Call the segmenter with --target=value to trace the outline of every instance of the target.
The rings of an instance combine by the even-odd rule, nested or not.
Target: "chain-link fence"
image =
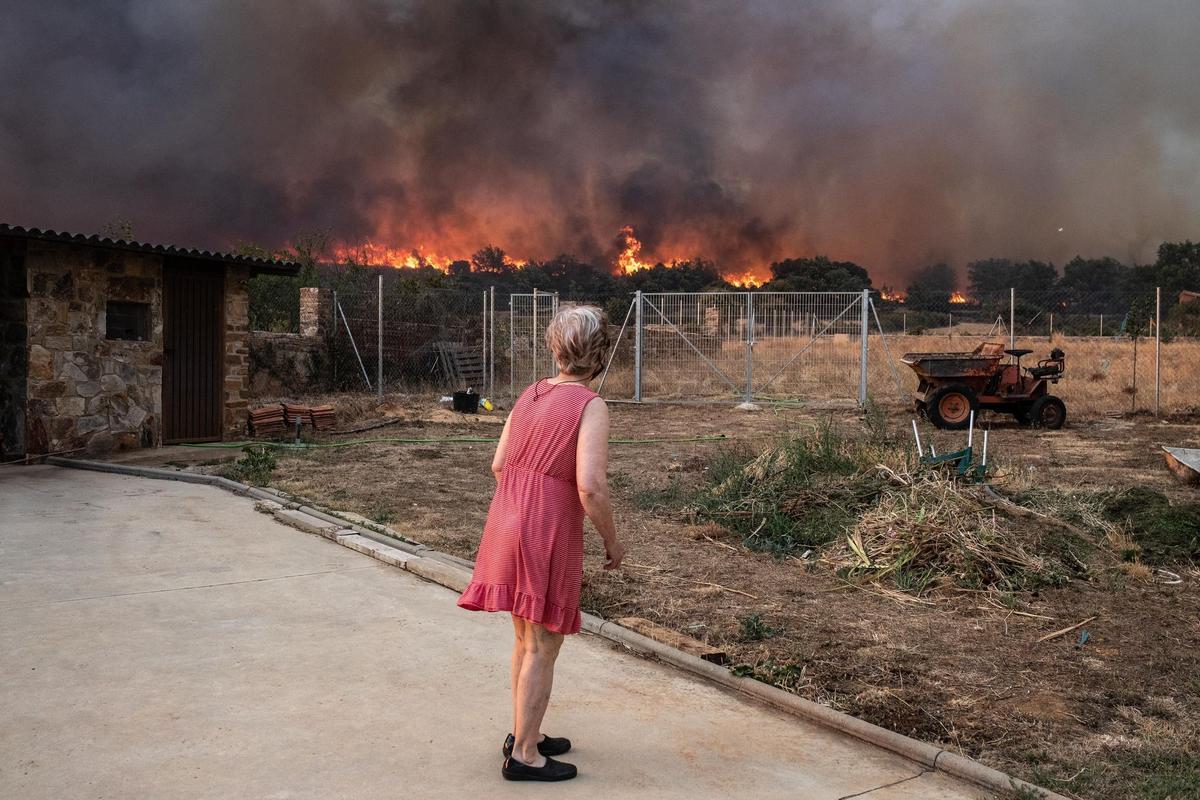
[[[489,359],[491,341],[490,292],[484,291],[445,289],[401,283],[387,285],[381,280],[373,291],[330,291],[328,330],[329,349],[328,380],[334,390],[369,390],[377,392],[441,390],[470,387],[481,393],[487,391],[494,372]]]
[[[637,401],[844,400],[909,405],[916,376],[900,359],[909,352],[966,352],[987,340],[1033,351],[1026,367],[1060,347],[1066,354],[1066,374],[1053,391],[1064,399],[1073,419],[1137,411],[1184,413],[1200,410],[1200,300],[1149,292],[1010,291],[979,297],[953,297],[949,303],[903,302],[869,293],[781,293],[773,292],[637,293],[626,303],[608,300],[614,344],[601,386],[604,397]],[[514,397],[536,378],[554,374],[555,364],[544,343],[545,327],[563,299],[551,292],[500,294],[490,287],[444,288],[388,277],[351,289],[301,289],[298,309],[257,308],[257,320],[298,319],[298,337],[317,351],[315,384],[337,391],[382,391],[387,391],[448,393],[468,386],[493,398]]]

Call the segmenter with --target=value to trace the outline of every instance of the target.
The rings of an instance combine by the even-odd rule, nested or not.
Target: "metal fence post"
[[[1156,287],[1155,335],[1155,380],[1154,407],[1155,415],[1158,416],[1160,412],[1161,363],[1161,287]]]
[[[1015,287],[1010,287],[1010,321],[1009,325],[1010,341],[1010,349],[1015,349]]]
[[[337,324],[338,303],[337,290],[332,290],[331,321],[329,341],[329,349],[330,359],[332,366],[332,375],[331,390],[337,390],[337,369],[338,365],[337,342],[336,343],[338,329]]]
[[[752,292],[746,292],[746,382],[744,400],[748,403],[752,401],[753,395],[753,364],[754,356],[753,352],[755,324]]]
[[[510,402],[515,399],[515,367],[516,363],[515,350],[515,307],[513,301],[513,296],[510,291],[509,303],[510,307],[510,349],[509,353],[510,369],[510,390],[509,394]]]
[[[377,307],[377,396],[382,401],[384,390],[383,361],[383,276],[382,271],[378,276]]]
[[[489,288],[489,297],[488,301],[489,311],[489,329],[486,333],[488,343],[489,357],[488,390],[489,396],[494,397],[495,390],[494,386],[495,376],[495,289],[494,285]]]
[[[642,291],[638,289],[635,293],[635,333],[634,342],[635,346],[634,361],[634,402],[642,402],[643,321]]]
[[[537,352],[538,310],[539,296],[538,289],[534,287],[532,297],[532,321],[531,346],[532,368],[532,378],[535,383],[539,377],[537,367]]]
[[[860,334],[861,338],[860,359],[859,403],[862,408],[866,406],[868,398],[868,344],[869,322],[870,289],[863,289],[861,300],[861,321]]]
[[[490,394],[490,390],[487,386],[487,376],[489,372],[488,327],[488,292],[485,288],[482,293],[481,343],[483,366],[483,386],[480,387],[480,392]]]

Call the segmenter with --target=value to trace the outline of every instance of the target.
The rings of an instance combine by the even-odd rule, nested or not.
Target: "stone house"
[[[247,280],[258,273],[295,275],[299,267],[294,263],[0,225],[0,452],[5,460],[25,455],[80,450],[93,453],[182,442],[214,441],[242,435],[245,425],[249,381]]]

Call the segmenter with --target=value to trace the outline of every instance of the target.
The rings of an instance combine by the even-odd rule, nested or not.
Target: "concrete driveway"
[[[454,607],[455,593],[317,537],[299,533],[253,511],[252,502],[215,488],[46,467],[0,469],[0,798],[80,798],[500,798],[539,795],[569,798],[744,798],[916,800],[987,797],[985,793],[884,751],[739,698],[674,670],[622,653],[592,636],[573,637],[564,648],[546,731],[573,738],[580,778],[554,787],[502,782],[499,747],[509,725],[508,660],[510,625],[505,615],[470,614]]]

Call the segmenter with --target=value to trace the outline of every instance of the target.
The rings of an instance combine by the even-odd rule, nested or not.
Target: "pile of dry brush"
[[[713,479],[690,506],[691,513],[739,533],[747,545],[784,557],[803,553],[821,559],[847,580],[873,582],[917,596],[948,587],[1013,591],[1057,584],[1088,574],[1089,563],[1099,557],[1111,561],[1133,544],[1120,525],[1107,519],[1097,498],[1063,492],[1041,492],[1018,505],[985,486],[960,481],[952,472],[920,464],[902,443],[858,441],[841,435],[833,426],[824,426],[809,436],[798,436],[756,455],[729,453],[709,471]]]

